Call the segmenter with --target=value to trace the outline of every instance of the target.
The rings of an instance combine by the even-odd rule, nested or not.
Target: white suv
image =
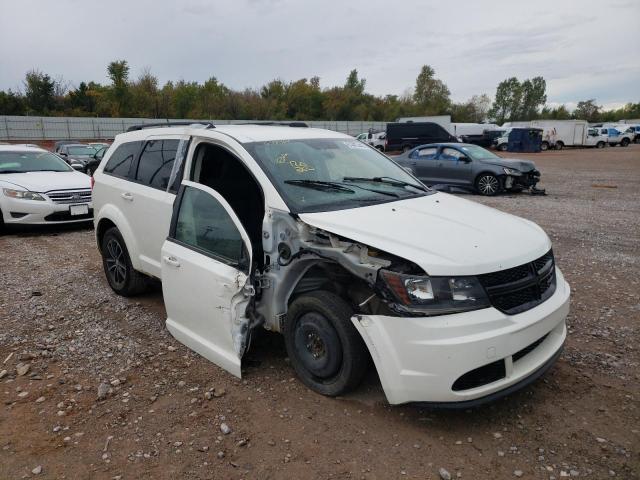
[[[252,332],[258,327],[283,333],[290,361],[300,379],[313,390],[326,395],[339,395],[357,386],[373,360],[389,403],[424,402],[465,407],[501,396],[528,384],[554,364],[565,342],[570,289],[554,260],[549,237],[534,223],[449,194],[432,191],[379,151],[346,135],[321,129],[250,125],[214,126],[210,124],[135,130],[118,136],[95,173],[94,199],[96,235],[109,285],[119,294],[130,295],[143,290],[147,276],[161,279],[169,331],[183,343],[236,376],[241,376],[241,359],[249,346]]]

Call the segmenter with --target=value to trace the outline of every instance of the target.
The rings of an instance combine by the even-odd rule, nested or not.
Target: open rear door
[[[223,197],[213,189],[194,182],[184,181],[175,201],[169,236],[162,246],[161,261],[162,287],[167,316],[166,325],[171,334],[182,343],[236,376],[241,377],[241,358],[246,348],[249,319],[244,315],[253,290],[250,280],[252,247],[246,232],[232,209]]]

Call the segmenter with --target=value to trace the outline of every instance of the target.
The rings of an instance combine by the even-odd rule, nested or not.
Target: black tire
[[[599,150],[600,149],[605,147],[605,143],[603,141],[599,141],[596,146]]]
[[[564,146],[564,143],[560,141],[558,142],[556,142],[555,146],[556,150],[563,150]]]
[[[294,300],[289,308],[284,328],[285,345],[292,365],[297,375],[306,386],[322,395],[335,396],[343,394],[355,388],[360,384],[369,364],[369,355],[365,344],[350,319],[354,312],[347,302],[331,292],[321,290],[302,295]]]
[[[541,144],[541,151],[547,151],[549,149],[549,145],[548,142],[544,141]]]
[[[620,144],[623,147],[628,147],[630,140],[627,138],[623,138]]]
[[[476,190],[480,195],[487,196],[493,196],[499,193],[502,188],[500,179],[494,175],[489,173],[483,173],[477,177],[475,184]]]
[[[107,280],[113,291],[119,295],[127,297],[138,294],[146,290],[147,286],[147,277],[134,269],[131,262],[123,237],[116,227],[112,227],[105,232],[101,242],[101,250],[103,261],[103,266]]]
[[[402,147],[402,152],[405,153],[411,150],[411,147],[407,145],[406,145]]]
[[[508,147],[508,144],[504,143],[503,144],[499,144],[497,148],[500,151],[507,151]]]

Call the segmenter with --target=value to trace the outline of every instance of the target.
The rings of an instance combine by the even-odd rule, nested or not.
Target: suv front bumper
[[[372,356],[387,399],[392,404],[412,402],[425,402],[442,406],[470,406],[491,400],[525,386],[543,373],[559,355],[566,337],[565,320],[569,310],[570,288],[559,269],[556,268],[556,291],[548,300],[525,312],[509,316],[492,307],[464,313],[429,317],[395,317],[376,315],[360,315],[352,317],[352,321],[364,340]]]

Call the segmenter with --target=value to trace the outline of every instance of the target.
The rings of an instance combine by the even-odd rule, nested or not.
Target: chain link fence
[[[0,141],[33,141],[56,140],[101,140],[112,139],[118,134],[126,131],[128,127],[139,124],[178,121],[191,121],[183,119],[114,118],[70,117],[4,116],[0,116]],[[327,129],[355,136],[370,129],[379,130],[385,130],[387,122],[353,121],[305,121],[310,127]],[[206,120],[216,124],[222,125],[231,124],[240,124],[250,122],[250,120]]]

